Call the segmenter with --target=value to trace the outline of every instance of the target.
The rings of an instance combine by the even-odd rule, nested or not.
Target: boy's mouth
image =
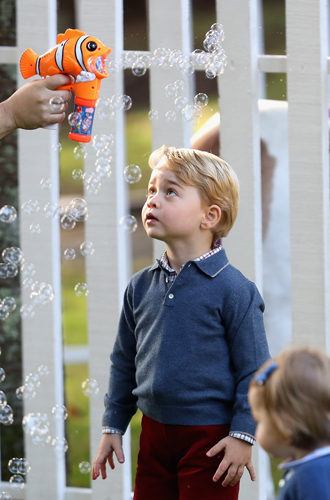
[[[157,221],[158,220],[153,214],[149,212],[149,213],[146,214],[146,221],[153,220]]]

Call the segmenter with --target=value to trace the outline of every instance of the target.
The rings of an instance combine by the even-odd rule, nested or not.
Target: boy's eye
[[[168,189],[167,191],[167,195],[176,195],[176,192],[172,189]]]

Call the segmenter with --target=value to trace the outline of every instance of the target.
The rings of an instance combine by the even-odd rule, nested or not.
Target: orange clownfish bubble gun
[[[43,77],[52,76],[59,73],[73,75],[75,83],[63,86],[58,89],[73,91],[75,95],[75,106],[74,111],[78,117],[68,136],[75,141],[88,143],[91,139],[96,102],[99,97],[101,80],[109,76],[106,70],[106,59],[111,50],[96,38],[88,35],[80,30],[69,29],[63,34],[59,34],[57,38],[57,45],[39,57],[31,48],[27,49],[23,54],[20,61],[20,69],[22,76],[26,79],[36,75]]]

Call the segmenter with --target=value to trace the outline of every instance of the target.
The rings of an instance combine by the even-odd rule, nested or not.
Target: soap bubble
[[[20,313],[21,317],[25,319],[29,319],[33,318],[35,314],[34,308],[32,305],[28,305],[22,305],[20,309]]]
[[[64,99],[60,96],[55,96],[51,98],[49,102],[51,111],[55,112],[56,113],[61,112],[63,111],[65,106],[64,101]]]
[[[18,458],[13,458],[9,460],[8,464],[8,468],[11,473],[14,474],[18,473],[20,463],[20,459]]]
[[[73,153],[75,158],[79,160],[80,159],[85,159],[87,156],[87,151],[85,145],[81,143],[82,144],[80,144],[74,148]]]
[[[56,437],[56,438],[52,440],[52,445],[54,449],[55,453],[61,454],[59,453],[65,453],[68,449],[68,443],[66,439],[61,437]]]
[[[31,278],[25,278],[22,283],[23,287],[27,289],[31,287],[33,283],[33,279]]]
[[[22,400],[24,399],[25,394],[25,390],[24,386],[22,386],[18,387],[15,391],[15,392],[17,399]]]
[[[188,100],[187,98],[183,96],[180,96],[175,99],[174,104],[177,110],[182,111],[188,104]]]
[[[84,241],[80,246],[80,250],[82,255],[84,256],[89,255],[93,255],[94,251],[94,246],[92,242]]]
[[[132,68],[132,73],[136,76],[140,77],[144,75],[146,75],[145,74],[147,70],[147,65],[145,61],[140,57],[133,63]]]
[[[96,104],[97,113],[100,118],[100,119],[104,120],[112,118],[114,114],[114,108],[112,104],[111,99],[106,97],[102,97],[100,98],[99,98]]]
[[[98,134],[93,137],[92,144],[93,148],[97,150],[102,149],[109,148],[109,149],[113,146],[114,142],[114,136],[111,134]]]
[[[25,387],[29,387],[38,388],[40,385],[40,380],[38,374],[34,374],[30,373],[31,374],[26,375],[24,381],[25,379]]]
[[[47,376],[49,374],[49,370],[47,366],[45,365],[40,365],[37,370],[40,376]]]
[[[115,59],[111,58],[109,58],[108,61],[108,71],[111,73],[118,73],[122,68],[122,64],[120,60],[119,61]]]
[[[79,469],[80,473],[85,474],[86,474],[90,473],[91,469],[91,467],[90,463],[86,461],[83,461],[79,463]]]
[[[207,66],[205,70],[205,74],[208,79],[212,79],[216,78],[217,74],[216,68],[215,68],[212,66]]]
[[[75,127],[80,125],[82,120],[82,116],[81,114],[76,112],[72,112],[72,113],[68,115],[68,122],[71,127]]]
[[[225,36],[225,34],[224,29],[222,24],[218,23],[213,23],[211,27],[211,30],[215,30],[219,33],[219,37],[223,40],[220,41],[224,40]]]
[[[12,424],[14,420],[13,411],[11,407],[12,406],[7,405],[1,408],[0,409],[0,423],[7,426]]]
[[[173,98],[177,96],[178,90],[178,89],[175,84],[168,84],[165,88],[165,92],[167,97],[169,97]]]
[[[142,174],[141,170],[139,166],[134,164],[129,164],[131,165],[126,166],[124,170],[124,177],[125,179],[129,184],[133,184],[138,182],[142,178]]]
[[[20,458],[19,461],[18,470],[19,474],[25,475],[31,471],[31,466],[28,460],[24,458]]]
[[[34,276],[35,272],[35,267],[33,263],[27,263],[25,262],[21,267],[21,274],[23,278],[30,278]]]
[[[52,145],[52,149],[57,152],[58,152],[58,153],[62,151],[62,144],[60,143],[55,143]]]
[[[23,203],[21,207],[22,211],[27,214],[29,215],[33,213],[37,213],[39,211],[40,205],[39,207],[39,202],[36,200],[28,200],[28,201]]]
[[[21,475],[15,474],[9,478],[9,482],[14,489],[23,489],[25,484],[24,479]]]
[[[126,215],[121,218],[119,223],[122,228],[128,233],[132,233],[135,232],[138,226],[137,222],[135,217],[131,215]]]
[[[199,93],[195,95],[194,100],[194,104],[199,107],[205,107],[208,103],[208,97],[206,94],[202,93]]]
[[[76,221],[73,216],[66,214],[64,214],[61,219],[61,225],[64,230],[70,230],[74,229],[76,225]]]
[[[0,221],[6,223],[11,223],[15,221],[17,217],[17,213],[16,209],[12,206],[8,205],[4,205],[0,210]]]
[[[171,122],[176,120],[176,115],[175,111],[168,111],[167,113],[166,111],[165,117],[168,122]]]
[[[136,52],[128,51],[130,52],[126,52],[124,58],[124,62],[126,67],[131,67],[133,64],[138,58],[138,54]]]
[[[2,251],[2,258],[4,262],[9,263],[19,264],[22,260],[23,258],[23,254],[19,247],[9,247]]]
[[[177,64],[178,60],[182,58],[182,54],[181,50],[178,49],[172,50],[168,56],[168,62],[170,66],[171,67],[172,67]]]
[[[1,366],[0,369],[0,382],[3,382],[4,381],[6,377],[5,371]]]
[[[82,179],[83,173],[84,172],[80,169],[75,169],[74,171],[73,169],[72,175],[73,179],[78,180]]]
[[[199,111],[197,107],[193,105],[188,105],[182,110],[182,114],[185,120],[188,121],[193,121],[198,117],[199,117],[198,111]]]
[[[132,99],[130,96],[126,95],[121,95],[117,97],[115,96],[113,96],[112,101],[113,107],[116,109],[121,109],[125,111],[128,111],[132,106]]]
[[[82,382],[82,386],[83,392],[86,396],[94,396],[98,394],[99,393],[99,389],[98,382],[94,379],[90,378],[92,379],[86,379],[86,380]]]
[[[49,432],[49,422],[47,414],[43,413],[29,413],[23,417],[22,424],[24,432],[29,435],[32,435],[33,430],[37,428],[41,428],[42,429],[47,428]]]
[[[43,178],[40,182],[41,188],[47,190],[45,189],[50,189],[52,185],[51,179],[49,178]]]
[[[150,121],[154,121],[158,120],[159,116],[159,114],[157,110],[150,110],[148,114]]]
[[[7,400],[5,395],[3,391],[0,391],[0,408],[2,408],[6,406],[7,404]]]
[[[183,56],[182,58],[178,59],[176,64],[183,74],[187,75],[191,75],[194,71],[195,70],[194,66],[193,61],[190,57],[191,56]]]
[[[69,217],[73,217],[73,219],[77,222],[81,222],[85,220],[88,212],[88,207],[87,203],[84,199],[78,198],[74,198],[69,204],[67,208],[67,214]]]
[[[203,50],[199,49],[195,49],[192,53],[192,58],[195,64],[198,65],[205,65],[208,53],[207,53]]]
[[[32,305],[44,305],[50,302],[54,299],[54,292],[52,286],[49,284],[36,282],[32,287],[31,289],[32,291],[30,295],[30,298],[32,302]]]
[[[9,309],[8,310],[9,312],[13,312],[16,308],[16,302],[14,298],[9,296],[6,296],[2,301],[2,307],[4,306]]]
[[[31,234],[37,235],[35,234],[40,234],[41,230],[41,228],[40,224],[36,223],[34,223],[29,226],[29,227]]]
[[[0,263],[0,278],[2,279],[6,279],[7,277],[8,269],[8,265],[6,264]]]
[[[183,90],[184,88],[184,81],[182,80],[178,80],[174,82],[174,84],[177,88],[179,90]]]
[[[74,260],[76,257],[76,253],[74,249],[72,248],[67,248],[64,252],[64,258],[67,260]]]
[[[48,202],[44,207],[44,213],[47,218],[52,218],[56,216],[59,216],[61,212],[61,207],[56,203],[52,202]]]
[[[50,443],[51,441],[51,437],[48,425],[39,425],[41,426],[34,427],[32,430],[30,435],[34,444],[44,446]]]
[[[96,167],[96,171],[99,177],[102,178],[110,177],[111,173],[111,166],[110,162],[106,158],[100,157],[99,157],[96,162],[95,165]]]
[[[91,194],[97,194],[101,186],[101,180],[100,176],[96,173],[94,172],[90,172],[92,173],[85,174],[84,177],[83,182],[86,188],[86,191]]]
[[[86,283],[82,282],[78,283],[77,283],[74,288],[76,296],[79,297],[86,297],[88,294],[89,293],[88,286]]]
[[[68,416],[68,412],[67,408],[63,405],[57,405],[52,408],[52,414],[55,420],[62,421],[66,420]]]
[[[18,273],[18,267],[16,265],[12,263],[8,263],[7,266],[7,278],[14,278]]]
[[[1,493],[0,491],[0,500],[12,500],[12,496],[8,493],[6,491],[2,491]]]

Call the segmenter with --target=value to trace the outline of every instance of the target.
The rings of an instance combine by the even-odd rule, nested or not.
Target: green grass
[[[67,454],[67,482],[68,486],[81,487],[90,487],[90,474],[82,474],[79,470],[79,463],[83,461],[90,462],[89,449],[89,398],[83,394],[81,383],[88,378],[88,365],[73,365],[65,367],[65,398],[69,416],[66,422],[66,430],[69,447]]]

